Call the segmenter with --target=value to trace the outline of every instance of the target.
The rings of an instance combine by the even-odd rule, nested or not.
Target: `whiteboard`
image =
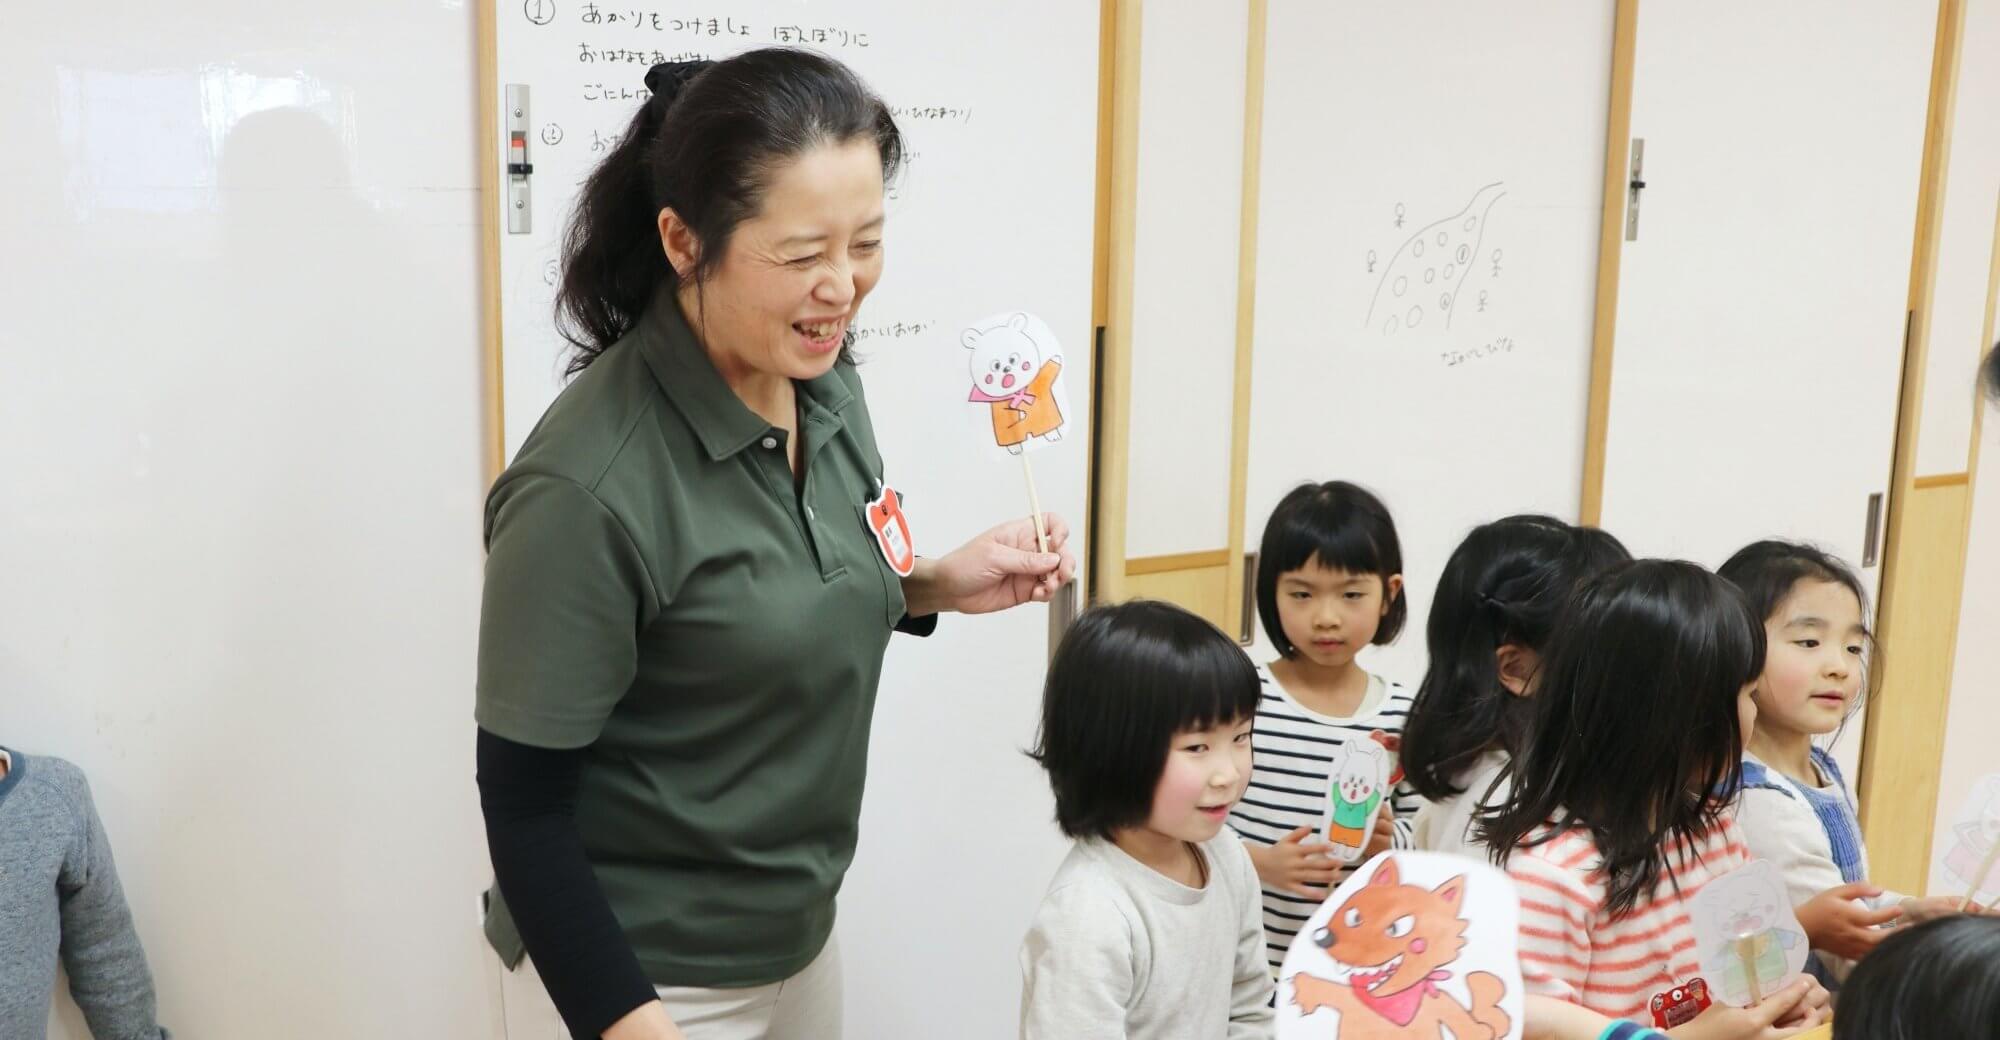
[[[471,896],[487,872],[473,776],[471,707],[480,583],[479,222],[473,9],[457,5],[276,3],[12,8],[0,55],[15,77],[0,96],[11,152],[0,163],[0,239],[8,246],[0,345],[0,744],[70,758],[87,772],[153,972],[164,1024],[187,1038],[495,1037],[500,1026]],[[49,1035],[64,1040],[89,1036],[65,995]]]
[[[1276,500],[1299,482],[1347,478],[1379,493],[1396,518],[1404,554],[1411,621],[1397,644],[1365,655],[1367,666],[1414,686],[1424,669],[1423,625],[1437,574],[1467,529],[1503,515],[1534,510],[1574,519],[1579,505],[1613,24],[1611,3],[1530,19],[1515,8],[1455,0],[1359,6],[1273,0],[1269,16],[1246,516],[1253,549]]]
[[[1639,236],[1623,249],[1606,452],[1603,522],[1637,554],[1685,557],[1714,567],[1747,542],[1771,536],[1813,541],[1859,567],[1863,560],[1869,495],[1887,490],[1894,444],[1905,316],[1936,13],[1935,2],[1844,0],[1802,20],[1790,5],[1691,0],[1642,6],[1635,59],[1632,135],[1646,141]],[[1857,784],[1860,730],[1857,717],[1834,751]],[[1879,582],[1879,567],[1861,573],[1871,591]]]
[[[852,65],[898,113],[911,161],[889,200],[886,274],[859,317],[861,369],[891,480],[905,493],[919,551],[935,554],[1028,507],[1021,467],[991,460],[975,440],[959,324],[1022,308],[1045,319],[1065,347],[1073,420],[1063,443],[1033,456],[1042,505],[1081,525],[1084,513],[1097,127],[1098,7],[1056,0],[974,9],[908,0],[745,0],[694,19],[684,9],[648,8],[635,26],[617,4],[506,0],[497,4],[497,82],[531,87],[534,231],[501,239],[506,452],[510,455],[559,388],[561,345],[550,328],[551,265],[574,187],[641,101],[646,61],[729,53],[798,39]],[[982,1023],[970,1035],[1012,1036],[1019,1011],[1018,942],[1063,851],[1045,779],[1020,750],[1031,745],[1047,648],[1047,608],[1029,607],[988,618],[946,618],[935,638],[892,642],[880,690],[859,853],[839,900],[849,1036],[918,1036],[946,1021]],[[644,46],[642,61],[608,61],[608,55]]]

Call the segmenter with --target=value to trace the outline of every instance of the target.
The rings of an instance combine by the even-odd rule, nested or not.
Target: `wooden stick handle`
[[[1745,973],[1749,994],[1750,1003],[1754,1005],[1762,1002],[1763,995],[1756,967],[1756,952],[1757,938],[1753,934],[1738,938],[1735,942],[1735,950]]]
[[[1996,836],[1992,846],[1986,854],[1978,869],[1969,881],[1968,888],[1959,908],[1961,913],[1969,909],[1975,897],[1981,890],[2000,858],[2000,836]]]
[[[1036,532],[1039,551],[1043,553],[1049,552],[1047,533],[1026,446],[1024,445],[1020,456],[1023,466],[1032,513],[1032,519]]]

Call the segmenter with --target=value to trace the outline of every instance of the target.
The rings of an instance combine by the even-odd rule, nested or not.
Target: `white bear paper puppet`
[[[982,322],[961,331],[961,345],[969,351],[969,370],[973,386],[968,401],[986,406],[989,410],[994,444],[1012,454],[1062,439],[1067,412],[1058,380],[1063,368],[1059,348],[1044,322],[1018,312]]]
[[[1361,856],[1373,831],[1390,783],[1391,765],[1387,748],[1376,739],[1349,739],[1334,750],[1331,763],[1328,796],[1321,835],[1332,847],[1331,851],[1338,860],[1351,862]]]

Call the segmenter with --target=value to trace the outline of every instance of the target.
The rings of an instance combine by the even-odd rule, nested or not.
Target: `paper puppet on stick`
[[[1279,975],[1277,1037],[1281,1040],[1436,1040],[1447,1035],[1463,1040],[1511,1040],[1522,1036],[1523,989],[1518,960],[1519,897],[1509,878],[1491,865],[1442,853],[1397,852],[1380,855],[1355,872],[1305,923],[1290,946]]]
[[[982,436],[1002,458],[1013,455],[1021,460],[1039,547],[1046,553],[1049,545],[1027,452],[1063,440],[1068,414],[1062,350],[1046,322],[1023,311],[992,316],[961,329],[960,343],[969,353],[970,394],[967,400],[983,409]]]
[[[1320,835],[1331,847],[1329,851],[1338,860],[1349,863],[1359,858],[1367,845],[1390,789],[1400,778],[1400,769],[1391,760],[1392,739],[1376,730],[1368,738],[1347,740],[1334,748],[1329,773],[1328,794]]]
[[[1804,970],[1809,950],[1809,942],[1791,907],[1781,875],[1771,862],[1759,860],[1708,881],[1693,898],[1691,910],[1700,963],[1714,995],[1739,1008],[1754,1005]]]
[[[1944,888],[1933,884],[1933,893],[1962,896],[1961,909],[1974,902],[1989,906],[2000,897],[2000,772],[1982,777],[1973,785],[1947,838],[1936,854],[1938,858],[1934,876],[1941,876],[1947,884]]]
[[[1015,455],[1062,440],[1068,413],[1062,380],[1063,358],[1059,344],[1044,322],[1026,313],[1017,312],[986,319],[962,330],[959,341],[969,352],[968,366],[973,384],[968,401],[983,406],[988,413],[994,446]]]

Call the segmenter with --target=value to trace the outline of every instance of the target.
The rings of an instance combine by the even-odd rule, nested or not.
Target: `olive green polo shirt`
[[[884,474],[858,377],[850,364],[798,386],[804,482],[795,486],[784,433],[751,412],[719,376],[667,294],[633,332],[601,354],[555,401],[489,494],[486,516],[487,562],[480,636],[476,719],[491,734],[533,746],[589,749],[576,811],[582,840],[610,904],[650,979],[660,985],[749,987],[795,975],[820,952],[833,927],[835,895],[855,851],[872,712],[886,644],[905,607],[899,579],[877,549],[863,512]],[[495,888],[487,934],[509,962],[519,959],[520,938]]]

